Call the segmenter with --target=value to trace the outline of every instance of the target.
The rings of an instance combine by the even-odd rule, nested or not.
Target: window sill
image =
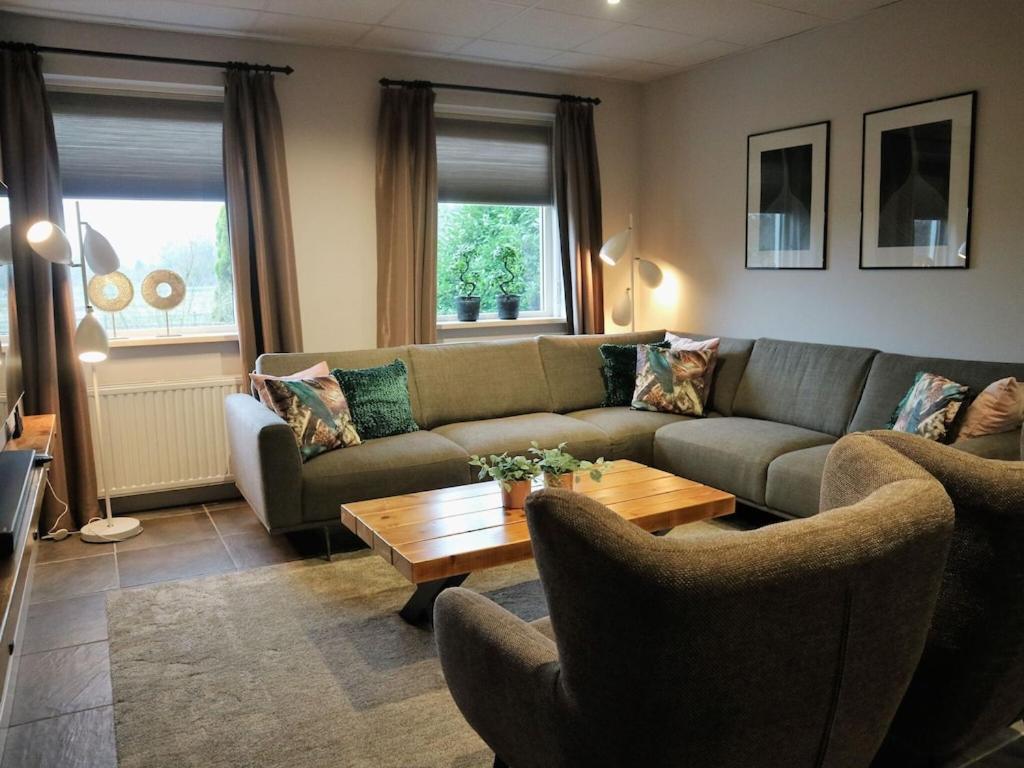
[[[167,336],[116,337],[109,339],[109,347],[114,348],[126,348],[206,344],[211,344],[238,341],[238,334],[234,330],[229,332],[215,333],[186,334]]]
[[[565,326],[566,318],[538,317],[521,317],[515,320],[509,320],[487,319],[475,321],[439,321],[436,328],[440,331],[479,328],[487,329],[508,327],[513,328],[525,326]]]

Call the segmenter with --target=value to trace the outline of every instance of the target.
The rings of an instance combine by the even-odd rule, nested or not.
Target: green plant
[[[510,456],[506,452],[500,455],[491,455],[488,459],[476,455],[470,456],[469,465],[480,469],[478,479],[489,477],[497,481],[505,491],[509,490],[512,482],[531,480],[539,474],[540,470],[535,462],[522,455]]]
[[[530,453],[537,457],[533,460],[539,471],[557,477],[578,472],[586,472],[594,482],[599,482],[612,464],[599,457],[595,462],[578,459],[565,450],[566,442],[560,443],[556,448],[542,449],[537,442],[533,441],[531,445]]]
[[[472,269],[476,249],[474,245],[467,243],[459,246],[455,253],[455,267],[458,272],[459,292],[459,297],[474,297],[479,277]]]
[[[500,245],[494,250],[493,258],[500,261],[504,276],[498,280],[499,288],[502,295],[520,295],[524,288],[522,277],[523,271],[523,260],[520,250],[510,245]]]

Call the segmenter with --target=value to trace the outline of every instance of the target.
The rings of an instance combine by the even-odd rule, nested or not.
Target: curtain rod
[[[585,97],[566,94],[559,94],[510,89],[447,83],[435,83],[430,81],[416,80],[397,80],[382,78],[379,82],[381,86],[417,87],[490,93],[582,103],[597,105],[601,103],[601,99],[594,97]]]
[[[0,48],[23,49],[39,53],[56,53],[56,54],[160,63],[214,68],[232,70],[270,72],[291,75],[295,70],[290,66],[273,66],[230,61],[217,61],[127,53],[37,45],[5,41],[0,44]]]

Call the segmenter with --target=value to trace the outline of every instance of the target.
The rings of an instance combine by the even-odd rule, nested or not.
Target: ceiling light
[[[620,0],[607,0],[608,4],[613,6],[619,4]]]

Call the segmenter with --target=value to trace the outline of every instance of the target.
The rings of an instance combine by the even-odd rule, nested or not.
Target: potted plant
[[[543,450],[535,440],[531,445],[530,453],[537,457],[533,460],[542,474],[545,487],[560,487],[572,490],[577,472],[587,472],[592,480],[600,482],[604,474],[611,466],[611,462],[605,462],[602,457],[593,462],[578,459],[565,450],[566,442],[561,443],[555,448]]]
[[[509,456],[507,452],[500,455],[492,455],[488,458],[472,455],[469,462],[470,466],[479,468],[479,479],[490,477],[498,482],[502,490],[502,502],[505,509],[522,509],[525,505],[525,501],[531,490],[531,482],[541,471],[536,463],[524,456]]]
[[[474,322],[478,320],[481,306],[481,296],[475,295],[477,275],[471,272],[475,250],[474,245],[464,244],[456,252],[456,268],[459,272],[460,294],[456,299],[457,317],[459,321]]]
[[[494,253],[495,258],[500,261],[503,270],[507,276],[499,281],[500,294],[496,297],[498,317],[503,320],[513,320],[518,319],[522,286],[522,258],[519,250],[510,245],[498,246]]]

